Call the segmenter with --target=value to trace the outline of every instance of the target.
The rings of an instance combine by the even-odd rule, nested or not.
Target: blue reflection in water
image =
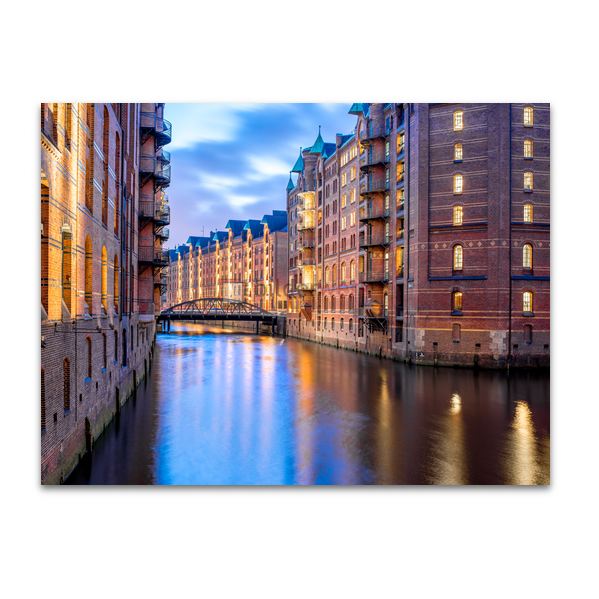
[[[108,427],[92,452],[66,481],[70,484],[255,485],[424,484],[549,484],[549,373],[507,373],[416,367],[292,339],[273,338],[197,325],[175,325],[171,334],[158,335],[153,368],[134,399],[127,402],[115,424]]]

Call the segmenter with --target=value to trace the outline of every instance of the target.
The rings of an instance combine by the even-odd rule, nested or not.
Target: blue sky
[[[200,235],[216,229],[223,230],[229,219],[259,218],[275,209],[286,209],[286,188],[291,170],[299,154],[299,147],[310,147],[317,138],[319,124],[325,142],[334,142],[336,133],[349,133],[355,126],[357,117],[347,114],[352,102],[341,104],[328,103],[316,104],[166,104],[165,117],[173,123],[173,142],[164,148],[171,153],[172,177],[170,186],[167,190],[171,207],[170,238],[164,246],[171,248],[185,242],[190,235]]]

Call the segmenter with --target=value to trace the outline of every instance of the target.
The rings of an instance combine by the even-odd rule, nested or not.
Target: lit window
[[[462,292],[457,291],[453,293],[453,311],[461,312],[462,310]]]
[[[342,208],[346,207],[347,203],[347,194],[343,194],[341,204],[342,202]]]
[[[350,277],[351,281],[354,281],[355,279],[355,263],[352,261],[350,264]]]
[[[533,156],[533,144],[532,140],[525,140],[524,143],[524,158],[532,158]]]
[[[533,173],[529,172],[525,172],[524,175],[524,189],[528,191],[532,191],[533,187]]]
[[[341,220],[341,230],[345,230],[346,228],[346,216],[343,216]]]
[[[351,175],[351,180],[353,181],[356,177],[356,165],[352,166],[350,171]]]
[[[532,313],[533,299],[533,294],[530,292],[524,292],[523,295],[523,311]]]
[[[532,204],[528,204],[524,205],[524,222],[533,222],[533,208]]]
[[[525,107],[524,110],[524,115],[523,122],[524,126],[533,126],[533,108],[529,107]]]
[[[354,226],[356,222],[356,212],[354,211],[350,213],[350,226]]]
[[[356,201],[356,190],[354,189],[352,189],[350,193],[350,202],[353,203]]]
[[[458,111],[454,112],[454,131],[464,130],[463,129],[463,111]]]
[[[463,209],[461,206],[457,206],[455,207],[454,208],[454,213],[453,224],[456,225],[462,225],[463,221]]]
[[[346,266],[344,262],[341,267],[341,281],[344,282],[346,281]]]
[[[345,172],[343,173],[342,174],[342,186],[345,186],[347,182],[347,173]]]
[[[454,248],[453,262],[453,266],[454,270],[461,270],[463,266],[463,249],[461,245],[456,245]]]
[[[462,144],[457,142],[454,146],[454,161],[461,161],[462,159]]]
[[[525,244],[523,247],[523,268],[528,269],[532,269],[532,246],[529,244]]]
[[[461,194],[463,189],[463,176],[461,175],[455,175],[454,178],[454,194]]]

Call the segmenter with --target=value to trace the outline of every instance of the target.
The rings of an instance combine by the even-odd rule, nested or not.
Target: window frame
[[[462,131],[464,128],[464,111],[462,110],[457,110],[459,111],[454,111],[453,116],[453,130],[456,131]]]
[[[452,257],[453,271],[463,271],[463,261],[464,263],[463,254],[463,247],[460,243],[453,246]],[[459,260],[457,259],[459,255]]]
[[[453,213],[453,225],[455,226],[459,226],[463,225],[463,207],[460,205],[456,205],[458,206],[454,206]],[[459,214],[459,219],[455,217]]]
[[[456,142],[454,145],[454,162],[462,162],[463,158],[463,144],[460,142]]]
[[[533,127],[534,123],[534,111],[533,107],[527,106],[524,108],[523,115],[523,126],[526,127]]]
[[[453,194],[456,195],[460,195],[463,193],[464,183],[464,179],[462,174],[455,174],[453,178]],[[457,183],[459,180],[459,190],[457,184]]]

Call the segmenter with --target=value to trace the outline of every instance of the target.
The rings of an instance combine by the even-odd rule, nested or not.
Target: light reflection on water
[[[96,444],[91,459],[88,455],[67,481],[71,484],[202,484],[207,485],[352,484],[549,484],[549,374],[535,372],[511,373],[416,367],[298,340],[267,337],[214,327],[184,324],[174,326],[170,334],[159,335],[151,374],[139,389],[136,397],[125,404],[118,422],[109,426]]]

